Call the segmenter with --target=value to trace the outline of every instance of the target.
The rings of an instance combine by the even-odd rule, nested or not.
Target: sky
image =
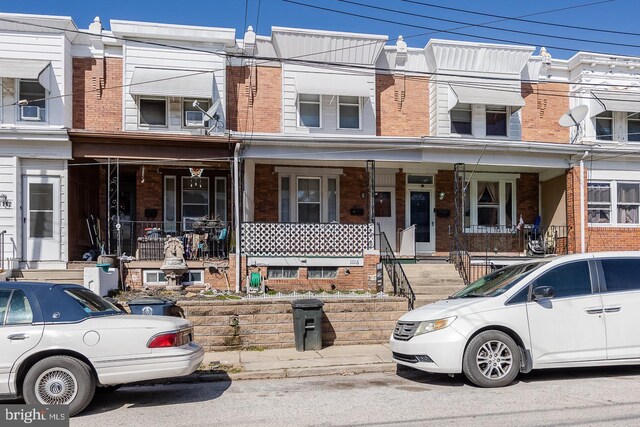
[[[133,0],[95,0],[91,1],[67,0],[0,0],[0,12],[71,16],[79,28],[86,29],[95,16],[100,16],[104,27],[109,29],[109,19],[132,20],[177,24],[235,28],[237,38],[241,38],[247,25],[252,25],[259,35],[270,35],[272,26],[293,27],[387,35],[390,43],[394,43],[398,35],[403,35],[409,47],[424,47],[430,37],[492,43],[512,43],[546,47],[554,58],[570,58],[577,50],[640,57],[640,28],[637,24],[640,13],[640,0],[474,0],[217,0],[201,1]],[[497,17],[482,16],[477,13],[523,18],[555,25],[501,19]],[[433,6],[462,9],[458,10],[447,10]],[[478,23],[495,28],[478,27]],[[616,34],[609,31],[629,33],[634,34]],[[570,28],[566,26],[583,27],[587,29]]]

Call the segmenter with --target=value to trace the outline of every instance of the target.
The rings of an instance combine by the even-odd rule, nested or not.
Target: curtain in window
[[[485,226],[498,226],[499,206],[499,182],[494,182],[478,181],[477,185],[478,225]]]
[[[619,183],[617,187],[618,206],[617,207],[618,223],[633,224],[637,224],[639,217],[639,207],[640,201],[638,184],[629,184]]]

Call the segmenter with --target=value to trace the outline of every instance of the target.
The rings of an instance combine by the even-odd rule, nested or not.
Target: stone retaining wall
[[[215,351],[245,348],[284,348],[295,347],[291,301],[273,300],[244,300],[228,301],[181,301],[177,303],[184,311],[185,316],[195,324],[195,340],[208,351]],[[399,317],[407,312],[407,300],[399,297],[384,297],[386,298],[325,300],[323,322],[323,346],[383,343],[387,342]]]

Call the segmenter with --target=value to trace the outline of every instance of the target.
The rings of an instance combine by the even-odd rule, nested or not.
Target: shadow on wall
[[[334,328],[327,316],[323,311],[322,328],[322,343],[323,347],[333,346],[336,338],[336,333]]]

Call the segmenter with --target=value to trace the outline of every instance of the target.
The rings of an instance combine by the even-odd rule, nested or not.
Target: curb
[[[224,371],[197,371],[187,376],[155,380],[133,383],[127,385],[134,386],[164,384],[186,384],[227,381],[252,380],[278,379],[338,375],[355,375],[369,373],[395,373],[397,369],[396,363],[377,363],[375,364],[347,365],[327,367],[291,368],[268,370],[262,370],[228,373]]]

